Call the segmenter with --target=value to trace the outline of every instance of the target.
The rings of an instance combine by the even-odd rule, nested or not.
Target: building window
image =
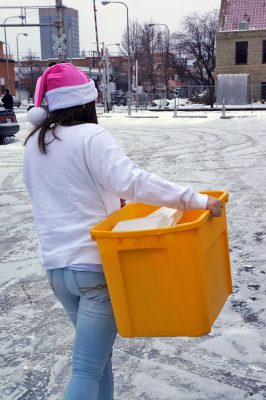
[[[235,47],[235,64],[247,64],[248,56],[248,42],[246,41],[244,42],[236,42]]]
[[[261,85],[261,98],[262,100],[266,100],[266,82],[262,82]]]
[[[248,30],[248,22],[246,21],[242,21],[238,23],[238,30]]]
[[[266,63],[266,40],[263,41],[262,57],[262,62],[265,63]]]

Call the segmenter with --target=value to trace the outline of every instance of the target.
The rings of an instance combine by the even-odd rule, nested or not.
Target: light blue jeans
[[[112,349],[117,332],[112,308],[105,278],[103,273],[86,271],[81,272],[64,268],[60,268],[47,271],[49,282],[56,296],[61,303],[75,327],[76,332],[73,351],[72,366],[72,374],[64,395],[64,400],[113,400],[113,394],[114,390],[111,359]]]

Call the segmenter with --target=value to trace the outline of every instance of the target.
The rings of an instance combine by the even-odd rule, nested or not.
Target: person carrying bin
[[[73,350],[72,373],[64,395],[64,400],[94,400],[99,399],[112,400],[114,391],[111,361],[113,344],[117,333],[115,320],[96,242],[91,239],[88,232],[90,228],[101,221],[121,207],[120,199],[174,208],[182,210],[199,209],[209,209],[213,217],[220,217],[222,204],[217,198],[197,193],[191,187],[183,187],[139,168],[124,154],[110,133],[98,125],[95,104],[97,93],[93,80],[89,79],[80,69],[68,63],[62,63],[49,67],[37,82],[35,93],[35,107],[28,112],[28,119],[35,127],[25,141],[24,166],[24,181],[31,197],[38,238],[38,255],[55,295],[64,308],[75,328],[75,341]],[[42,99],[45,94],[48,112],[41,108]]]

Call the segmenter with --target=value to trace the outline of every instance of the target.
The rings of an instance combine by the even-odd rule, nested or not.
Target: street
[[[219,112],[207,113],[207,119],[187,118],[172,118],[172,113],[158,113],[159,118],[127,119],[125,113],[111,113],[108,119],[101,115],[98,122],[112,132],[128,156],[141,167],[183,185],[189,184],[196,190],[224,190],[229,192],[229,201],[227,209],[231,264],[234,293],[228,300],[209,335],[196,338],[179,337],[175,338],[141,338],[131,339],[117,338],[113,355],[113,362],[116,400],[261,400],[266,398],[266,328],[266,257],[265,252],[266,234],[266,204],[265,187],[266,165],[266,112],[235,111],[231,120],[221,120]],[[23,141],[30,129],[24,110],[16,111],[21,130],[8,144],[0,146],[0,255],[0,291],[1,323],[0,400],[60,400],[69,376],[71,367],[71,347],[73,339],[73,328],[55,298],[38,261],[36,251],[36,236],[30,200],[22,181]]]

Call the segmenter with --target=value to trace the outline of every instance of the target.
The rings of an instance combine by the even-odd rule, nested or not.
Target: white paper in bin
[[[143,230],[161,228],[165,228],[177,224],[178,220],[182,217],[183,213],[180,211],[175,209],[164,207],[159,208],[159,209],[145,217],[141,218],[134,219],[122,221],[117,224],[113,229],[113,231],[126,231]]]

